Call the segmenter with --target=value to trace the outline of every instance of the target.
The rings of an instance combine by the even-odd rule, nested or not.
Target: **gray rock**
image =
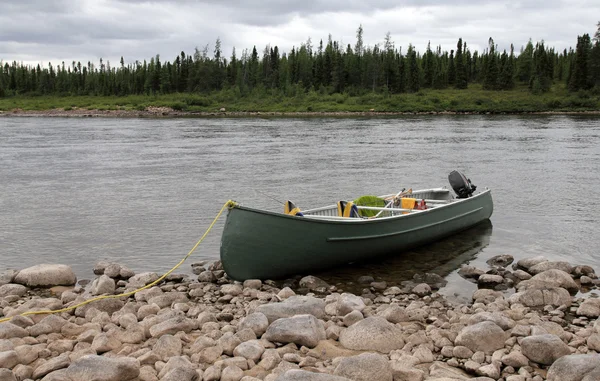
[[[181,340],[178,338],[168,334],[165,334],[159,338],[153,347],[153,352],[160,358],[164,361],[168,361],[168,359],[174,356],[180,356],[182,352],[182,348],[183,346]]]
[[[324,340],[326,337],[324,326],[319,320],[312,315],[304,314],[306,315],[297,315],[290,318],[282,318],[275,321],[271,324],[265,333],[262,338],[273,342],[286,343],[294,343],[312,348],[316,346],[320,340]]]
[[[321,289],[324,290],[329,289],[330,285],[321,279],[311,275],[304,277],[300,279],[299,283],[299,287],[306,288],[312,291]]]
[[[600,299],[596,299],[588,298],[581,304],[577,310],[577,315],[589,317],[594,318],[600,317]]]
[[[155,304],[162,308],[169,307],[176,303],[187,303],[189,300],[186,294],[182,292],[167,292],[153,297],[148,300],[148,304]]]
[[[443,362],[435,361],[429,369],[429,376],[431,379],[431,381],[447,381],[466,380],[470,380],[473,378],[462,370],[451,366]]]
[[[562,288],[550,288],[545,290],[533,289],[515,293],[509,297],[509,304],[519,303],[529,307],[543,307],[549,305],[558,307],[563,305],[570,306],[572,302],[572,297],[566,289]]]
[[[104,272],[103,274],[111,278],[118,278],[120,275],[121,267],[119,264],[115,263],[110,263],[105,267]]]
[[[448,357],[455,357],[461,359],[470,359],[473,355],[473,351],[472,351],[468,348],[464,346],[457,346],[453,348],[451,353],[449,354],[452,356],[445,356]]]
[[[35,369],[32,375],[33,379],[39,379],[52,372],[56,370],[62,369],[67,367],[70,363],[69,353],[64,353],[56,357],[52,358],[38,366]]]
[[[521,350],[523,354],[532,361],[540,364],[549,365],[561,357],[571,354],[569,347],[557,336],[552,334],[551,334],[546,334],[542,335],[530,336],[522,339],[521,344]]]
[[[523,269],[527,271],[532,267],[538,264],[549,261],[544,257],[542,256],[538,256],[534,257],[531,257],[522,259],[517,262],[517,267]]]
[[[588,348],[600,353],[600,333],[595,333],[588,337],[586,341]]]
[[[116,358],[112,358],[94,355],[87,355],[76,360],[67,368],[66,373],[68,377],[73,380],[114,381],[124,381],[136,379],[140,372],[140,364],[138,360],[126,357]]]
[[[432,291],[430,286],[426,283],[421,283],[412,288],[411,293],[415,294],[422,297],[431,294]]]
[[[7,271],[0,272],[0,286],[6,284],[12,283],[16,274],[19,273],[15,270],[5,270]]]
[[[84,317],[89,309],[92,308],[99,310],[99,311],[108,313],[110,315],[124,307],[125,302],[116,298],[108,298],[106,299],[102,299],[76,308],[75,315],[79,317]]]
[[[0,298],[8,296],[15,296],[20,297],[26,294],[28,288],[22,285],[18,284],[9,283],[0,286]]]
[[[477,302],[488,303],[494,302],[496,299],[501,298],[503,299],[504,297],[502,292],[488,289],[480,289],[476,291],[475,291],[472,296],[473,300]]]
[[[137,274],[128,279],[128,288],[139,288],[154,282],[159,279],[159,275],[153,272],[147,272],[143,273]]]
[[[473,266],[467,265],[462,265],[460,269],[458,270],[458,274],[462,277],[466,279],[473,279],[477,280],[479,277],[485,273],[484,271]]]
[[[259,312],[254,313],[250,314],[243,318],[238,325],[238,331],[247,328],[251,329],[256,335],[258,337],[262,336],[267,329],[269,324],[269,322],[267,318],[264,314]]]
[[[482,351],[489,355],[496,350],[504,347],[504,343],[508,336],[498,325],[490,321],[485,321],[469,326],[462,329],[456,338],[455,343],[457,345],[465,346],[474,352]]]
[[[216,282],[217,278],[212,271],[208,270],[201,272],[198,276],[198,281],[201,282],[208,283],[212,283]]]
[[[293,296],[283,301],[284,302],[264,304],[257,307],[256,312],[264,313],[270,324],[277,319],[289,317],[301,314],[309,314],[314,316],[319,319],[325,315],[325,302],[326,301],[309,296]]]
[[[0,369],[0,381],[17,381],[17,380],[14,374],[9,369],[5,369],[4,368]]]
[[[493,287],[497,285],[501,284],[505,281],[503,277],[499,275],[487,274],[482,274],[478,279],[478,285],[482,287]]]
[[[406,322],[410,320],[404,308],[394,304],[391,305],[380,313],[380,316],[384,318],[390,322],[394,324],[402,322]]]
[[[0,323],[0,339],[5,339],[20,338],[24,337],[29,336],[28,331],[23,328],[10,323],[9,321],[4,323]]]
[[[241,341],[238,336],[237,336],[231,332],[227,332],[219,338],[217,342],[223,349],[223,353],[229,356],[232,356],[234,350],[237,346],[241,344]]]
[[[343,377],[322,373],[310,372],[305,370],[295,369],[290,369],[283,373],[278,376],[274,381],[351,381],[350,379]]]
[[[111,294],[114,294],[116,287],[115,280],[106,275],[102,275],[93,281],[91,287],[90,291],[92,295]]]
[[[480,312],[470,317],[468,322],[471,325],[485,321],[492,321],[497,325],[504,330],[512,329],[516,324],[514,320],[509,318],[505,316],[500,312]]]
[[[167,374],[171,372],[176,369],[187,369],[194,370],[193,364],[184,356],[174,356],[169,359],[167,363],[163,366],[158,375],[161,380]]]
[[[405,344],[402,336],[402,332],[398,327],[381,317],[369,317],[358,322],[341,332],[339,339],[340,344],[346,348],[356,350],[368,350],[377,351],[383,353],[388,353],[393,350],[402,348]]]
[[[366,306],[364,302],[361,297],[351,294],[347,293],[343,293],[338,300],[336,306],[338,316],[343,316],[353,311],[363,311]]]
[[[496,267],[506,267],[513,263],[514,259],[515,258],[511,255],[506,254],[502,255],[497,255],[487,260],[486,263],[491,266]]]
[[[589,266],[585,265],[581,265],[583,266],[575,266],[572,270],[571,272],[575,278],[580,278],[583,276],[587,276],[591,278],[595,278],[595,273],[593,268]]]
[[[562,270],[556,269],[552,269],[539,273],[528,280],[521,281],[517,286],[517,290],[522,291],[533,289],[537,289],[558,288],[558,287],[567,289],[570,293],[576,293],[579,289],[579,287],[573,279],[570,274]]]
[[[531,279],[532,277],[532,275],[523,270],[519,270],[521,269],[515,271],[511,274],[521,281]]]
[[[19,363],[19,357],[16,351],[12,350],[8,351],[6,351],[0,352],[0,368],[7,368],[11,369]]]
[[[240,381],[244,374],[243,370],[237,366],[233,365],[229,365],[223,369],[221,373],[221,377],[220,381]]]
[[[243,292],[242,286],[238,284],[226,284],[221,286],[220,291],[223,295],[229,295],[236,296],[242,294]]]
[[[191,319],[187,318],[183,316],[178,316],[157,324],[150,327],[150,333],[152,337],[159,337],[166,334],[174,334],[180,331],[187,333],[197,328],[197,322]]]
[[[255,340],[251,340],[253,341],[244,342],[238,345],[233,351],[233,355],[246,358],[252,360],[257,364],[265,350],[266,349]]]
[[[371,381],[375,380],[382,381],[392,381],[393,377],[392,370],[387,357],[379,354],[371,353],[364,353],[359,355],[343,358],[338,364],[334,371],[334,375],[348,378],[354,381]]]
[[[548,270],[555,269],[561,270],[569,274],[572,272],[573,267],[570,263],[562,261],[547,261],[535,265],[529,268],[528,272],[535,275],[544,272]]]
[[[254,289],[258,290],[260,289],[262,285],[262,281],[259,279],[248,279],[243,282],[243,287],[246,288]]]
[[[529,360],[526,356],[521,353],[517,351],[512,351],[512,352],[506,355],[502,356],[501,360],[504,365],[513,367],[516,369],[526,366],[529,364]]]
[[[343,321],[344,325],[348,327],[354,324],[359,321],[364,319],[363,315],[360,311],[356,310],[355,310],[350,312],[343,317]]]
[[[14,283],[21,284],[30,287],[49,287],[62,285],[67,286],[73,285],[76,283],[77,279],[71,267],[66,265],[54,264],[40,264],[19,271],[14,278]]]
[[[548,370],[547,377],[547,381],[595,381],[600,380],[600,354],[591,354],[583,355],[579,354],[577,355],[570,355],[562,357],[555,361]]]
[[[102,353],[111,351],[120,348],[122,344],[121,341],[112,335],[109,335],[105,333],[101,333],[96,335],[93,339],[91,348],[97,352],[95,353]]]
[[[187,367],[180,367],[172,369],[163,376],[160,380],[163,381],[199,381],[199,375],[195,369]]]

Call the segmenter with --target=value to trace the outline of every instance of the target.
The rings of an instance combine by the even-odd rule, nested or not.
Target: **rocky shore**
[[[28,110],[16,109],[8,111],[0,111],[0,116],[31,117],[105,117],[128,118],[189,117],[310,117],[340,117],[385,116],[420,115],[482,115],[497,114],[493,112],[479,112],[471,111],[467,112],[447,111],[403,112],[384,112],[373,109],[353,112],[315,112],[311,111],[295,112],[270,112],[248,111],[227,111],[223,108],[212,112],[178,111],[168,107],[148,107],[143,110],[90,110],[86,108],[71,108],[66,110],[61,108],[46,110]],[[499,114],[562,115],[600,115],[600,110],[593,111],[552,111],[503,113]]]
[[[91,282],[78,281],[69,265],[39,265],[24,270],[0,273],[0,318],[9,320],[0,324],[0,381],[30,380],[105,381],[129,380],[208,381],[304,381],[450,381],[454,380],[551,381],[600,381],[600,299],[591,295],[600,285],[593,268],[548,260],[543,257],[525,258],[515,263],[510,255],[492,257],[486,270],[464,265],[458,273],[479,285],[469,304],[459,304],[448,301],[437,291],[445,281],[435,274],[422,274],[398,286],[390,286],[365,274],[356,281],[365,286],[360,296],[348,293],[311,276],[281,282],[249,280],[242,283],[229,280],[218,262],[192,264],[194,276],[171,273],[163,282],[127,297],[107,298],[56,314],[19,316],[28,311],[68,308],[98,295],[115,295],[134,290],[159,279],[158,273],[136,273],[121,264],[98,263],[93,272],[98,276]]]

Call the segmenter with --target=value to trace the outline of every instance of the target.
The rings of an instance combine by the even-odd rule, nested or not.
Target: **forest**
[[[33,66],[0,61],[0,98],[14,98],[12,105],[17,107],[22,97],[118,97],[137,96],[136,107],[143,97],[155,99],[177,99],[168,106],[182,110],[200,109],[238,100],[304,97],[311,93],[314,101],[333,97],[343,104],[348,98],[375,95],[379,100],[403,94],[420,94],[424,91],[435,91],[439,94],[475,91],[490,97],[490,93],[508,94],[517,90],[532,95],[553,94],[554,98],[547,98],[541,109],[597,108],[600,91],[600,21],[594,37],[586,34],[577,37],[575,47],[558,51],[543,42],[528,41],[516,54],[512,44],[509,51],[499,51],[491,37],[484,52],[471,51],[466,42],[458,38],[455,49],[443,52],[440,46],[432,48],[430,43],[424,52],[419,52],[410,44],[405,51],[395,45],[388,32],[383,43],[370,46],[364,45],[362,25],[356,30],[356,44],[343,46],[329,36],[328,40],[315,43],[310,39],[287,52],[281,52],[277,46],[267,46],[259,53],[256,47],[238,54],[234,48],[228,59],[221,50],[221,42],[218,38],[211,53],[208,45],[189,54],[182,52],[171,61],[164,60],[158,55],[142,62],[126,63],[123,57],[116,66],[100,59],[99,63],[63,62],[59,65]],[[256,103],[246,102],[246,107],[256,107]],[[453,108],[451,103],[436,108]],[[394,110],[392,101],[385,109]]]

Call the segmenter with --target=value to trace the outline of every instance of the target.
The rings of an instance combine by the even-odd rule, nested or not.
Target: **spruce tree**
[[[468,86],[467,72],[465,64],[465,58],[463,52],[463,45],[462,38],[459,38],[457,45],[457,49],[455,59],[456,77],[455,84],[456,88],[461,89],[466,89]]]
[[[495,46],[493,39],[490,36],[489,43],[489,47],[488,49],[486,70],[483,84],[483,88],[487,90],[496,90],[497,88],[499,74],[498,61],[496,53]]]

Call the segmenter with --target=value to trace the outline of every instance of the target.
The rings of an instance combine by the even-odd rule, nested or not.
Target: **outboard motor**
[[[474,192],[476,190],[476,186],[472,184],[470,179],[469,179],[463,174],[455,170],[449,174],[448,179],[450,184],[455,192],[459,198],[467,198],[471,196]]]

